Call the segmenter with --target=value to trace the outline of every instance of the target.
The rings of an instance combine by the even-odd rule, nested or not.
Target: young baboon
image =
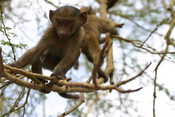
[[[21,57],[15,62],[9,65],[20,68],[27,66],[25,65],[32,65],[32,72],[38,73],[42,73],[42,68],[45,68],[50,70],[53,71],[51,75],[57,78],[61,78],[60,77],[64,78],[66,73],[74,64],[77,60],[80,54],[80,48],[85,34],[84,29],[82,26],[86,23],[87,17],[85,12],[82,12],[78,9],[74,7],[70,6],[63,6],[65,7],[61,7],[54,11],[50,10],[49,17],[52,24],[48,27],[46,31],[43,35],[41,39],[36,46],[30,49]],[[75,95],[73,95],[64,93],[60,93],[61,96],[68,98],[79,98]],[[53,82],[52,82],[48,84],[53,84]]]

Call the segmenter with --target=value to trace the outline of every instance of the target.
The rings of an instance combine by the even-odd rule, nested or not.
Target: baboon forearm
[[[27,65],[31,64],[39,58],[39,57],[46,47],[46,44],[43,44],[42,40],[41,42],[39,42],[37,46],[32,48],[28,50],[16,61],[10,64],[12,66],[20,68],[25,67]]]
[[[25,52],[23,56],[22,56],[16,61],[10,64],[12,66],[20,68],[24,67],[29,64],[31,64],[33,57],[34,54],[35,56],[36,50],[35,48],[32,48],[30,49],[26,52]]]
[[[53,74],[53,75],[57,75],[64,76],[69,69],[75,64],[80,54],[80,51],[76,51],[78,52],[72,52],[72,55],[69,54],[62,59],[56,66],[54,69]]]

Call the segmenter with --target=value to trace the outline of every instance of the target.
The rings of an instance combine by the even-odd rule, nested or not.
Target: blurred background
[[[122,94],[115,91],[101,91],[85,94],[85,102],[76,110],[66,117],[154,117],[153,110],[154,108],[156,111],[156,117],[174,117],[175,113],[175,71],[175,32],[174,28],[175,22],[175,0],[108,0],[108,18],[109,18],[118,23],[124,23],[124,26],[118,30],[120,36],[131,41],[125,41],[115,38],[113,40],[113,47],[114,65],[115,69],[113,77],[114,81],[116,82],[128,79],[138,74],[147,64],[152,63],[142,76],[122,87],[124,89],[134,89],[139,87],[143,87],[143,89],[137,92],[126,94]],[[97,13],[99,16],[98,10],[100,6],[99,0],[0,0],[0,46],[3,50],[4,63],[10,63],[21,56],[26,50],[34,46],[38,42],[46,28],[50,23],[48,16],[49,10],[65,5],[71,5],[80,8],[83,6],[91,6]],[[55,117],[69,109],[77,101],[68,100],[61,97],[56,93],[44,94],[34,90],[30,90],[24,87],[22,87],[8,81],[0,81],[0,117]],[[85,56],[81,55],[79,59],[79,66],[78,70],[72,69],[66,74],[74,81],[85,82],[90,75],[93,65],[88,62]],[[49,76],[51,71],[44,70],[44,74]]]

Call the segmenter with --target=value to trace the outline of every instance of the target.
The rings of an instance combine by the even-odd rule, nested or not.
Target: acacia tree
[[[80,71],[84,70],[84,73],[80,74],[73,69],[71,69],[67,76],[72,78],[76,77],[75,81],[81,79],[82,82],[78,83],[76,82],[58,81],[58,84],[67,86],[67,89],[60,87],[54,87],[50,90],[57,92],[63,91],[66,92],[80,92],[84,94],[85,98],[77,103],[77,101],[68,101],[68,111],[65,110],[65,113],[58,115],[64,116],[70,113],[75,116],[110,116],[116,114],[116,116],[145,116],[142,112],[141,106],[149,106],[148,116],[161,116],[162,113],[155,111],[159,107],[155,104],[160,104],[162,95],[165,94],[169,103],[174,100],[173,89],[169,88],[169,83],[163,82],[158,82],[163,71],[160,70],[163,63],[170,64],[168,63],[174,64],[174,43],[173,32],[175,21],[174,0],[137,0],[139,1],[129,0],[125,1],[121,0],[96,0],[98,1],[89,2],[89,4],[95,11],[98,16],[105,18],[109,18],[116,22],[124,23],[124,26],[118,31],[119,35],[106,36],[106,38],[110,38],[110,44],[113,44],[106,55],[103,68],[106,68],[106,72],[113,78],[109,84],[105,85],[101,84],[99,88],[95,89],[92,83],[86,83],[83,81],[87,80],[88,73],[91,73],[92,69],[91,67],[84,57],[80,57],[79,66]],[[21,52],[25,51],[27,46],[31,46],[41,37],[43,30],[47,27],[48,19],[47,14],[49,9],[53,9],[59,6],[62,2],[60,1],[56,3],[48,0],[24,1],[7,0],[5,1],[0,1],[1,11],[1,21],[0,32],[1,37],[0,42],[2,49],[3,61],[4,65],[2,65],[2,60],[0,60],[1,63],[0,68],[1,73],[0,86],[0,112],[1,116],[42,116],[40,115],[36,115],[34,108],[46,99],[45,95],[36,91],[42,87],[42,85],[37,87],[30,83],[31,79],[40,78],[50,80],[53,78],[37,74],[34,74],[25,70],[18,69],[7,66],[5,63],[10,63],[21,55]],[[154,100],[149,102],[149,104],[144,104],[148,100]],[[150,67],[146,72],[146,70],[150,64],[148,63],[152,63]],[[141,90],[137,87],[141,87],[144,89]],[[136,94],[132,91],[136,91],[139,90]],[[30,45],[26,44],[30,42]],[[115,72],[111,74],[113,70]],[[110,83],[114,82],[114,85]],[[143,103],[137,101],[143,101]],[[134,79],[131,83],[130,81]]]

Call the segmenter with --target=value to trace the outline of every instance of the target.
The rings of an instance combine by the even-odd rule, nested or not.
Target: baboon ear
[[[51,22],[52,20],[52,19],[54,12],[55,11],[51,10],[49,12],[49,18]]]
[[[80,15],[80,19],[82,22],[82,24],[85,24],[87,21],[87,17],[88,11],[84,10],[86,11],[82,10],[84,11],[81,11]]]
[[[86,12],[88,13],[91,9],[91,7],[81,7],[80,10],[81,13]]]

